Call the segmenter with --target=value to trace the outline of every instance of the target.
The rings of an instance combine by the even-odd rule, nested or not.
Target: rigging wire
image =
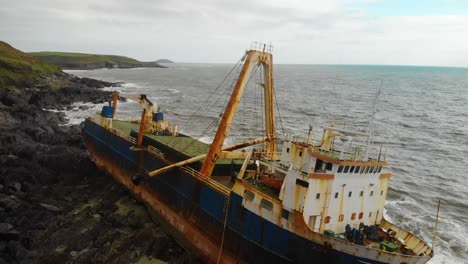
[[[274,98],[275,100],[275,104],[277,109],[279,120],[279,122],[281,126],[283,137],[284,138],[285,138],[285,134],[286,135],[282,120],[281,114],[277,98],[275,89],[273,89]]]
[[[197,110],[196,109],[186,122],[180,126],[185,128],[190,127],[196,122],[199,115],[211,105],[219,99],[215,96],[219,96],[219,91],[226,83],[229,78],[232,78],[232,75],[235,70],[238,69],[241,64],[241,60],[239,60],[231,69],[219,85],[209,93],[209,95],[200,105]],[[167,144],[168,146],[175,147],[179,141],[178,141],[174,139]],[[184,133],[186,133],[185,130]],[[217,119],[216,117],[215,120]]]

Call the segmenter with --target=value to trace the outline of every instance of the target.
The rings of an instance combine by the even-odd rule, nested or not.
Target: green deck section
[[[209,145],[194,138],[183,136],[165,136],[147,133],[145,136],[150,138],[189,157],[195,157],[204,154],[208,153],[209,149]],[[113,128],[125,134],[130,135],[131,130],[138,131],[139,127],[139,123],[133,123],[129,121],[113,120]],[[216,164],[230,164],[232,160],[230,159],[219,159]],[[235,164],[242,164],[244,160],[234,160]]]
[[[146,134],[145,136],[155,140],[164,145],[168,147],[176,150],[181,153],[190,157],[195,157],[207,153],[209,149],[209,145],[198,140],[190,137],[176,136],[178,137],[168,136],[163,136],[150,134]]]
[[[137,123],[133,123],[128,121],[114,120],[112,122],[112,126],[113,128],[122,132],[125,134],[131,135],[130,134],[130,133],[132,129],[136,131],[138,131],[139,127],[139,124]]]

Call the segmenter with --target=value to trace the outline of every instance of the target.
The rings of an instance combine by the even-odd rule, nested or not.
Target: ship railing
[[[150,152],[151,152],[159,156],[164,159],[165,158],[164,153],[160,150],[158,149],[153,146],[149,146],[149,148]]]
[[[186,173],[198,179],[199,180],[204,182],[211,187],[217,191],[227,196],[230,192],[230,189],[221,184],[214,180],[201,174],[201,173],[194,169],[190,167],[185,166],[180,168]]]
[[[262,43],[264,42],[255,41],[251,43],[251,45],[250,50],[254,50],[264,52],[271,54],[272,54],[273,50],[273,47],[271,43],[270,44]]]
[[[126,139],[134,144],[136,144],[136,138],[133,137],[120,131],[116,129],[111,130],[118,136],[123,138]]]

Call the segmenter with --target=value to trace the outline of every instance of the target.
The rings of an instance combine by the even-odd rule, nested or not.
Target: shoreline
[[[67,74],[65,78],[68,83],[66,87],[56,90],[49,89],[35,90],[20,88],[14,91],[0,90],[0,174],[3,175],[0,181],[0,240],[0,263],[87,263],[92,262],[103,263],[107,262],[134,263],[141,261],[153,261],[177,263],[197,263],[196,259],[179,246],[174,240],[163,231],[159,224],[152,221],[143,205],[110,177],[99,171],[91,160],[82,142],[80,125],[67,125],[64,112],[49,111],[48,109],[66,109],[76,102],[104,103],[110,100],[111,92],[101,88],[119,85],[87,78],[80,78]]]

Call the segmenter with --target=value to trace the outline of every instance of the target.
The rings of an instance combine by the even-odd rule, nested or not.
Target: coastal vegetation
[[[29,55],[42,59],[48,62],[59,66],[63,69],[87,69],[110,68],[135,68],[139,67],[158,68],[163,68],[165,67],[155,62],[143,62],[129,57],[113,55],[103,55],[79,53],[61,52],[53,52],[46,51],[42,52],[30,52]]]
[[[16,87],[30,87],[34,85],[46,85],[46,80],[52,77],[59,77],[63,75],[63,73],[58,66],[46,62],[39,58],[33,57],[14,48],[6,42],[0,41],[0,88],[14,89]]]
[[[112,98],[110,92],[98,88],[120,85],[87,78],[79,78],[61,71],[59,67],[24,53],[0,40],[0,263],[138,263],[158,259],[173,263],[190,263],[190,256],[171,238],[165,234],[161,226],[151,220],[143,205],[138,202],[122,187],[96,169],[83,144],[79,125],[67,125],[64,111],[84,111],[90,106],[76,102],[104,103]]]

